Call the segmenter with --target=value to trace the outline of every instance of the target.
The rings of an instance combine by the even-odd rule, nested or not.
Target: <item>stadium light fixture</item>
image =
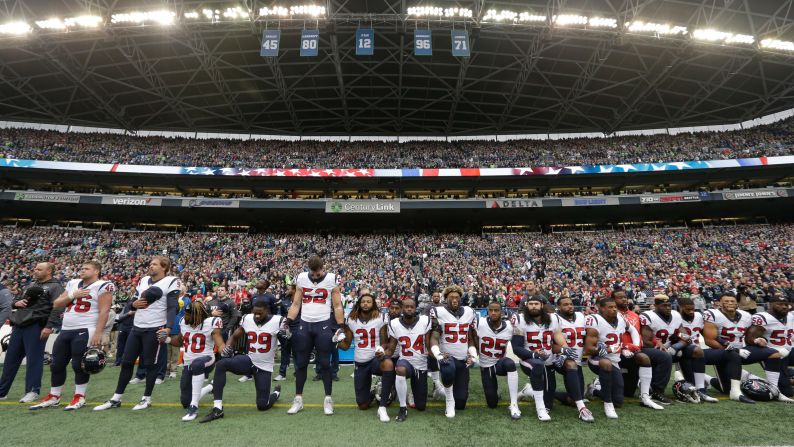
[[[660,35],[687,35],[688,30],[685,26],[672,26],[669,24],[664,24],[651,22],[637,21],[632,21],[627,28],[630,33],[650,33]]]
[[[614,29],[618,27],[616,19],[612,18],[594,17],[590,17],[588,21],[588,26],[592,28],[609,28]]]
[[[548,18],[544,15],[538,15],[525,12],[520,13],[518,18],[519,22],[535,23],[542,22],[546,22]]]
[[[223,13],[223,18],[231,20],[247,20],[251,17],[249,11],[238,6],[239,7],[228,7]]]
[[[5,23],[0,25],[0,34],[13,35],[23,35],[29,33],[32,29],[30,25],[25,22],[19,21]]]
[[[588,22],[588,17],[579,15],[564,14],[562,15],[558,15],[553,17],[553,22],[557,25],[561,26],[580,25],[586,25]]]
[[[294,6],[290,7],[290,15],[307,15],[313,17],[325,16],[326,12],[326,8],[324,6],[310,5],[302,5],[300,6]]]
[[[38,28],[48,30],[66,30],[66,25],[61,19],[55,18],[50,19],[37,21],[35,23]]]
[[[70,17],[63,20],[67,28],[74,28],[78,27],[87,28],[96,28],[100,26],[103,22],[102,17],[93,15],[83,15],[85,16]]]
[[[788,51],[794,52],[794,42],[790,41],[784,41],[776,39],[763,39],[760,43],[761,47],[770,49]]]
[[[289,16],[289,9],[285,7],[277,6],[272,7],[264,7],[259,10],[259,15],[263,17],[285,17]]]
[[[156,10],[152,11],[147,11],[143,12],[139,11],[124,13],[113,14],[111,17],[111,23],[116,24],[131,23],[136,24],[153,23],[161,25],[170,25],[174,23],[176,15],[174,12],[166,10]]]
[[[748,35],[725,32],[713,29],[699,29],[692,32],[692,37],[696,40],[711,42],[719,42],[733,44],[752,44],[754,41],[754,37]]]
[[[184,13],[184,17],[187,19],[194,20],[198,19],[200,16],[199,12],[193,11],[189,11],[191,12],[186,12]]]
[[[473,10],[466,8],[445,8],[429,6],[420,6],[416,7],[410,7],[406,10],[409,17],[454,17],[469,18],[473,17]]]
[[[507,10],[496,10],[492,9],[488,10],[482,20],[490,22],[514,22],[518,20],[519,14],[513,11]]]

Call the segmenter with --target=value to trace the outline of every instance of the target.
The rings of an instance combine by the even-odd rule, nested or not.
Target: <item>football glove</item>
[[[578,356],[576,352],[577,351],[570,347],[566,347],[562,349],[560,354],[566,359],[570,359],[575,361],[578,360]]]
[[[556,355],[553,361],[553,366],[554,366],[559,369],[563,368],[564,364],[564,363],[567,359],[567,358],[561,355]]]
[[[640,352],[641,350],[642,349],[638,346],[630,343],[628,343],[623,346],[624,348],[625,349],[630,351],[633,353]]]
[[[604,358],[608,356],[610,352],[609,351],[609,350],[605,344],[599,342],[597,346],[598,352],[598,356]]]
[[[234,349],[230,346],[226,346],[225,345],[221,352],[221,356],[225,358],[232,357],[234,353]]]
[[[157,339],[160,344],[161,344],[165,343],[168,336],[166,332],[162,330],[158,330],[157,333]]]
[[[623,348],[621,352],[621,354],[623,357],[628,359],[633,357],[635,353],[629,349],[625,348]]]
[[[743,346],[743,342],[734,341],[730,342],[726,345],[725,350],[731,351],[735,350],[739,350],[744,347]]]
[[[290,339],[292,334],[291,333],[289,326],[289,320],[285,318],[284,318],[279,328],[278,335],[278,337],[282,338],[286,340]]]
[[[340,328],[339,330],[338,328],[332,338],[332,342],[337,343],[341,342],[345,339],[345,335],[344,331]]]

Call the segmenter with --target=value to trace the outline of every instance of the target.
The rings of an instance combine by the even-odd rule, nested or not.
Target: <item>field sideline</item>
[[[585,424],[577,420],[575,409],[556,405],[552,412],[553,421],[542,424],[536,419],[532,402],[521,403],[523,419],[510,421],[505,404],[494,410],[485,407],[478,370],[472,370],[470,406],[451,421],[443,416],[443,402],[432,402],[425,413],[409,410],[409,420],[403,424],[378,422],[374,409],[364,412],[355,408],[350,367],[342,365],[339,382],[334,382],[335,416],[322,415],[322,384],[310,380],[307,384],[305,398],[308,407],[299,415],[287,416],[286,410],[294,394],[294,382],[291,372],[287,381],[281,382],[284,392],[278,405],[268,412],[257,412],[253,404],[253,383],[237,383],[236,376],[230,376],[225,395],[225,418],[208,424],[180,422],[183,411],[178,403],[178,379],[170,379],[156,388],[153,395],[154,407],[139,413],[129,411],[142,393],[143,385],[129,385],[122,409],[96,413],[88,406],[77,412],[64,412],[61,408],[33,411],[15,401],[22,395],[24,368],[19,373],[7,401],[0,402],[3,426],[1,438],[4,445],[101,445],[136,446],[159,445],[284,445],[321,446],[376,445],[392,440],[401,446],[524,445],[535,443],[546,445],[629,445],[642,443],[647,446],[732,445],[782,445],[794,441],[794,426],[790,423],[794,407],[778,403],[740,404],[728,401],[697,405],[675,404],[662,411],[654,411],[640,407],[635,399],[619,410],[620,420],[608,420],[604,417],[601,402],[597,401],[590,405],[596,418],[596,424]],[[92,378],[88,398],[93,406],[111,396],[119,368],[109,368]],[[71,396],[73,390],[71,370],[63,394]],[[208,412],[211,402],[209,397],[202,401],[200,417]],[[48,391],[49,371],[44,376],[44,392]],[[392,418],[396,415],[396,403],[388,409]],[[506,397],[506,383],[500,382],[501,393]]]

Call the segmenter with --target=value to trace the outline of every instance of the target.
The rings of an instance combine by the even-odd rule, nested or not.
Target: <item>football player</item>
[[[115,288],[113,282],[100,280],[102,265],[95,261],[88,261],[82,265],[78,279],[70,280],[67,284],[65,290],[53,303],[53,307],[59,309],[66,308],[63,314],[61,330],[53,345],[51,369],[51,391],[39,404],[29,407],[33,409],[40,409],[59,405],[62,390],[67,374],[67,366],[70,361],[75,375],[75,391],[72,401],[63,409],[67,411],[81,409],[85,404],[85,395],[90,376],[81,368],[81,361],[88,347],[100,347],[103,331],[107,322]]]
[[[428,356],[428,371],[434,385],[432,395],[434,399],[445,399],[446,397],[443,384],[441,382],[438,362],[434,356]],[[425,310],[425,314],[432,320],[435,316],[435,307],[442,306],[441,291],[436,290],[432,292],[430,306]]]
[[[566,405],[576,406],[580,413],[579,418],[585,422],[595,422],[592,413],[587,409],[583,399],[584,393],[584,378],[582,369],[585,332],[585,317],[583,313],[576,312],[571,297],[562,297],[557,300],[558,310],[556,314],[561,332],[565,337],[567,346],[574,350],[576,360],[571,360],[567,368],[558,368],[557,372],[563,374],[566,392],[555,392],[555,397]],[[575,369],[575,376],[568,370]]]
[[[680,355],[682,359],[679,363],[685,379],[696,386],[701,402],[717,403],[719,401],[706,393],[705,354],[702,348],[700,347],[701,335],[703,331],[704,322],[702,314],[696,311],[693,300],[689,298],[679,298],[678,302],[682,323],[679,333],[679,337],[683,344]],[[687,357],[690,361],[686,361]]]
[[[340,279],[334,274],[325,272],[323,260],[316,255],[309,258],[308,263],[309,272],[300,272],[295,281],[296,291],[286,319],[282,322],[282,333],[289,334],[289,327],[300,313],[300,322],[290,340],[296,357],[296,395],[287,414],[295,414],[303,409],[303,390],[306,380],[309,361],[312,350],[316,349],[316,360],[319,365],[325,393],[323,408],[326,415],[334,414],[332,395],[332,375],[330,365],[331,354],[336,344],[344,338],[344,333],[341,327],[344,323],[344,313],[340,288]]]
[[[642,339],[642,352],[651,359],[652,373],[651,390],[650,397],[663,405],[668,405],[673,402],[664,395],[672,371],[672,365],[673,359],[671,353],[666,350],[671,347],[670,340],[678,341],[678,333],[682,323],[681,315],[676,311],[672,311],[672,306],[667,295],[657,293],[654,297],[655,310],[643,312],[639,317],[640,325],[640,332]],[[689,363],[689,357],[685,360]]]
[[[789,303],[782,294],[775,294],[769,300],[769,307],[768,311],[758,313],[752,316],[751,321],[752,325],[745,333],[746,349],[751,351],[751,356],[757,351],[774,350],[781,358],[768,357],[763,363],[767,381],[771,384],[778,386],[780,392],[777,400],[788,403],[794,403],[791,398],[793,391],[786,374],[794,332],[794,316],[789,311]]]
[[[197,417],[199,400],[213,390],[213,385],[202,386],[205,379],[210,373],[215,363],[215,349],[222,351],[224,347],[223,334],[222,336],[223,323],[221,318],[211,316],[204,304],[199,299],[187,305],[185,313],[179,324],[180,334],[166,340],[172,345],[184,347],[183,362],[184,366],[180,383],[180,399],[182,406],[188,411],[182,419],[184,421],[192,421]]]
[[[213,408],[200,422],[205,423],[224,417],[222,397],[226,382],[226,371],[239,375],[252,375],[256,391],[256,406],[259,411],[269,410],[277,401],[280,395],[280,385],[276,386],[271,393],[271,380],[277,346],[277,337],[280,331],[284,318],[280,316],[274,316],[270,314],[269,307],[265,301],[259,300],[253,304],[253,312],[243,316],[240,326],[234,331],[223,351],[224,358],[217,363],[213,383],[213,393],[214,397]],[[242,339],[247,339],[247,354],[233,355],[233,347]]]
[[[463,295],[463,289],[459,286],[453,285],[444,289],[443,296],[446,302],[444,306],[434,306],[433,333],[429,341],[430,350],[438,362],[440,371],[441,381],[445,390],[446,407],[445,414],[447,418],[454,418],[456,410],[461,410],[465,408],[468,397],[469,379],[469,368],[477,359],[476,348],[468,337],[470,328],[474,320],[474,311],[468,306],[460,306],[460,301]]]
[[[385,350],[382,345],[386,343],[388,338],[387,321],[375,305],[375,301],[369,290],[364,289],[352,309],[343,328],[346,338],[340,342],[338,347],[344,350],[348,349],[352,341],[355,340],[354,362],[354,386],[357,405],[362,410],[367,410],[375,397],[370,391],[373,375],[382,377],[380,404],[378,410],[378,416],[381,422],[390,422],[386,407],[387,401],[395,382],[394,366],[390,358],[385,355]]]
[[[507,345],[512,340],[513,328],[511,323],[503,318],[502,311],[500,304],[494,301],[487,306],[488,318],[477,317],[476,323],[471,329],[470,338],[474,340],[479,353],[482,385],[488,407],[496,409],[499,398],[497,376],[506,376],[510,400],[508,409],[512,419],[518,419],[522,416],[518,406],[518,374],[515,362],[506,356]]]
[[[729,394],[731,400],[747,403],[756,403],[741,393],[740,384],[742,361],[742,357],[748,357],[750,353],[744,349],[744,333],[751,323],[751,318],[750,314],[737,309],[738,305],[735,294],[729,292],[724,292],[719,301],[720,309],[711,309],[704,312],[704,323],[703,334],[704,342],[710,349],[704,350],[704,357],[707,365],[715,365],[718,375],[717,381],[712,380],[711,384],[721,392]]]
[[[396,422],[404,422],[407,417],[407,378],[411,377],[411,386],[415,403],[415,409],[422,411],[426,408],[427,394],[427,341],[431,335],[432,325],[429,316],[416,316],[416,305],[413,299],[405,299],[402,306],[403,314],[399,319],[391,320],[389,324],[389,338],[385,353],[387,357],[391,356],[395,351],[399,352],[399,359],[395,367],[396,375],[396,389],[400,407]]]
[[[132,305],[136,310],[132,329],[126,342],[116,390],[110,400],[94,408],[94,411],[101,411],[120,407],[124,392],[133,374],[135,360],[140,356],[140,361],[147,371],[145,390],[142,399],[131,409],[137,411],[151,407],[151,396],[157,377],[157,357],[160,351],[160,345],[164,343],[173,326],[178,308],[178,298],[181,292],[181,283],[177,277],[167,275],[171,268],[171,260],[164,256],[154,256],[149,263],[148,275],[140,279]]]
[[[525,374],[530,377],[538,420],[547,422],[551,419],[548,412],[553,405],[556,387],[556,378],[553,367],[555,362],[561,366],[567,362],[566,368],[569,368],[578,385],[578,378],[576,374],[575,351],[568,347],[560,328],[556,315],[548,314],[543,310],[544,304],[539,295],[531,295],[525,300],[523,312],[513,317],[514,332],[511,341],[513,352],[521,359],[520,364]],[[555,349],[561,354],[554,354]]]

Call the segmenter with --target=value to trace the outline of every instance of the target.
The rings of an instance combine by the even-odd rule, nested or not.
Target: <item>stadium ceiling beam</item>
[[[452,102],[449,111],[445,133],[449,133],[452,129],[454,124],[454,120],[460,100],[464,92],[464,86],[468,69],[474,58],[479,55],[476,53],[472,53],[479,36],[480,27],[473,29],[470,35],[469,43],[470,57],[462,58],[458,59],[459,66],[455,89],[452,98]],[[475,4],[475,21],[479,23],[484,13],[484,6],[485,0],[477,0]]]
[[[500,132],[508,122],[508,118],[512,116],[512,111],[525,87],[530,76],[535,70],[537,64],[540,59],[540,55],[544,50],[544,43],[549,34],[548,29],[544,29],[534,35],[530,41],[527,50],[522,53],[522,57],[518,59],[520,65],[520,69],[515,80],[512,85],[510,92],[505,99],[506,101],[498,122],[496,126],[496,131]]]
[[[292,98],[295,93],[288,88],[279,64],[278,65],[277,58],[265,58],[267,64],[270,69],[274,79],[278,87],[278,93],[284,103],[291,122],[296,133],[301,133],[301,123],[296,112],[292,99]],[[256,120],[262,115],[257,115]]]
[[[330,36],[330,56],[333,63],[336,77],[339,99],[344,115],[343,119],[345,131],[350,134],[351,128],[351,121],[350,114],[347,102],[347,96],[342,68],[340,50],[336,31],[334,30]],[[349,38],[344,43],[345,45],[349,45]]]
[[[24,98],[35,106],[46,115],[50,117],[57,123],[66,123],[66,114],[60,110],[43,94],[37,89],[31,86],[30,79],[19,75],[19,73],[12,69],[9,64],[0,64],[0,80],[17,92]]]

